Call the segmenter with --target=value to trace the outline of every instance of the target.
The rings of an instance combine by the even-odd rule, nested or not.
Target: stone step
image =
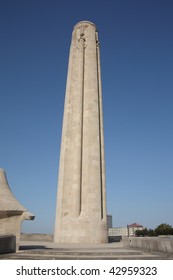
[[[169,259],[169,257],[158,255],[147,255],[149,254],[143,255],[144,254],[138,255],[120,255],[108,256],[92,255],[94,256],[82,255],[75,256],[71,255],[60,255],[62,256],[54,255],[34,254],[8,254],[8,257],[7,255],[0,259],[8,259],[27,260],[164,260]]]
[[[94,250],[96,251],[74,251],[70,250],[66,251],[62,250],[62,251],[51,249],[53,250],[28,250],[20,252],[19,250],[18,254],[27,254],[40,255],[44,254],[45,255],[52,255],[59,256],[63,255],[70,256],[70,255],[75,256],[79,256],[77,255],[84,256],[92,256],[96,255],[99,256],[103,256],[120,255],[139,255],[142,253],[139,251],[133,250],[124,250],[100,251]]]
[[[7,259],[30,260],[151,260],[155,260],[173,259],[173,255],[165,253],[153,252],[146,251],[141,249],[134,249],[130,247],[124,247],[123,243],[105,244],[99,244],[101,245],[95,244],[90,245],[82,244],[56,244],[52,242],[34,241],[25,241],[20,243],[20,249],[17,253],[5,254],[0,254],[0,259]]]
[[[34,260],[148,260],[157,259],[155,260],[172,259],[169,255],[157,253],[142,252],[142,251],[124,249],[118,250],[114,249],[114,251],[103,251],[105,252],[94,250],[96,251],[88,251],[72,250],[64,251],[66,250],[48,249],[45,250],[43,249],[39,250],[32,250],[20,251],[14,254],[15,253],[12,254],[0,255],[0,259],[13,259]]]

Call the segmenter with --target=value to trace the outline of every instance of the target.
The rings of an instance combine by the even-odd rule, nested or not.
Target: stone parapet
[[[129,245],[130,247],[137,248],[145,249],[149,251],[162,252],[173,254],[173,238],[165,237],[131,237],[126,240],[126,245]]]

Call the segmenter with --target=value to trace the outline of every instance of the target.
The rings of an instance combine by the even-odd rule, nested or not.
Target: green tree
[[[159,235],[172,235],[173,233],[173,227],[170,225],[165,223],[161,223],[163,224],[158,225],[155,229],[156,234]]]
[[[148,232],[147,228],[142,229],[144,230],[136,230],[135,233],[136,236],[148,236]]]
[[[157,236],[157,233],[154,231],[156,230],[150,229],[148,231],[148,236]]]

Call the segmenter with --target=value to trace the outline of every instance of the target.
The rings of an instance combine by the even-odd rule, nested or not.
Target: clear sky
[[[113,215],[114,226],[118,227],[137,222],[149,228],[154,228],[162,222],[173,225],[173,15],[173,0],[103,0],[72,1],[48,0],[0,0],[0,118],[1,122],[0,131],[0,167],[6,170],[9,183],[13,192],[19,201],[36,216],[35,221],[24,221],[22,228],[23,232],[52,233],[54,229],[55,210],[60,146],[63,111],[69,50],[73,25],[82,20],[88,20],[93,22],[97,25],[101,49],[101,58],[104,114],[105,149],[107,182],[107,211]]]

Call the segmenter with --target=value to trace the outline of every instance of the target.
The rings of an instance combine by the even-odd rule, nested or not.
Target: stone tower
[[[56,218],[55,226],[54,241],[61,243],[107,243],[107,224],[106,201],[105,176],[104,142],[103,133],[102,95],[100,68],[100,53],[98,35],[95,24],[88,21],[83,21],[75,25],[72,35],[71,47],[70,50],[66,91],[62,136],[59,171]]]

